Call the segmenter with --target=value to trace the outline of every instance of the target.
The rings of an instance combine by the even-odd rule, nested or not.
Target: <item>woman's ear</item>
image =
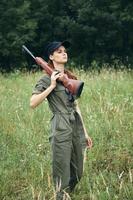
[[[53,60],[53,55],[50,55],[49,58],[51,60]]]

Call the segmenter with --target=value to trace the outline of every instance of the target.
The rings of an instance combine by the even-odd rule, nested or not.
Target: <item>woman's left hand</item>
[[[88,148],[91,149],[92,147],[92,140],[88,135],[86,138],[86,143]]]

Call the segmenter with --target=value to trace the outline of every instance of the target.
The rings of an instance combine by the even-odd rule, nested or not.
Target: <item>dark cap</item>
[[[48,59],[51,54],[57,49],[61,46],[64,46],[66,48],[70,47],[70,42],[68,41],[62,41],[64,42],[57,41],[53,41],[55,42],[51,42],[46,46],[45,51],[44,53],[47,59]]]

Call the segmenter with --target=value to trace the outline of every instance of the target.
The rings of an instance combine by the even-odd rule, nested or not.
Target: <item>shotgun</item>
[[[82,92],[84,84],[85,83],[79,80],[76,80],[68,78],[67,74],[64,74],[62,78],[60,79],[59,77],[58,80],[61,81],[65,88],[67,88],[70,93],[76,97],[74,98],[79,98]],[[53,69],[51,69],[47,62],[43,59],[40,57],[35,57],[28,48],[24,45],[23,44],[22,49],[25,51],[34,59],[36,63],[44,69],[47,73],[48,75],[49,73],[50,77],[53,72]]]

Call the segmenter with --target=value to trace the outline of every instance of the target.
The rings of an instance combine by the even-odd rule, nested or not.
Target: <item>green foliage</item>
[[[83,116],[84,122],[89,134],[93,140],[93,148],[87,151],[84,175],[72,196],[73,200],[128,200],[132,200],[133,194],[132,184],[133,180],[133,128],[132,124],[133,112],[133,97],[132,72],[122,71],[108,71],[103,69],[100,74],[93,72],[75,71],[80,80],[84,80],[85,84],[83,92],[79,102],[80,108]],[[12,200],[17,200],[21,199],[26,200],[31,200],[36,199],[41,200],[45,199],[48,200],[53,198],[54,192],[51,175],[51,152],[50,145],[48,140],[50,128],[49,122],[51,117],[47,102],[47,100],[34,110],[29,109],[29,101],[33,87],[41,75],[40,73],[34,74],[22,74],[18,71],[14,74],[12,73],[6,76],[0,75],[0,89],[1,93],[0,100],[0,142],[1,146],[0,151],[1,158],[0,173],[0,189],[1,199]]]
[[[133,9],[133,2],[130,0],[114,0],[110,1],[102,0],[65,0],[63,1],[59,0],[47,1],[39,0],[37,1],[33,0],[19,1],[15,0],[7,1],[2,0],[0,8],[0,56],[0,69],[3,70],[9,71],[15,68],[26,67],[31,70],[33,63],[29,58],[25,58],[21,51],[22,44],[26,44],[37,55],[43,56],[44,48],[48,41],[69,39],[72,44],[70,52],[72,60],[79,65],[83,65],[87,68],[89,67],[91,62],[95,60],[100,63],[107,63],[111,64],[118,60],[125,65],[128,66],[133,63],[133,36],[133,17],[132,13]]]
[[[22,45],[23,44],[28,41],[29,42],[33,42],[35,35],[36,35],[35,30],[37,25],[36,21],[34,21],[30,15],[31,15],[30,8],[30,2],[28,1],[16,1],[12,0],[10,1],[6,1],[2,0],[1,2],[0,11],[0,31],[1,29],[0,36],[0,53],[1,55],[0,60],[1,64],[0,68],[6,68],[6,71],[10,70],[14,67],[20,65],[22,57],[21,49]]]

